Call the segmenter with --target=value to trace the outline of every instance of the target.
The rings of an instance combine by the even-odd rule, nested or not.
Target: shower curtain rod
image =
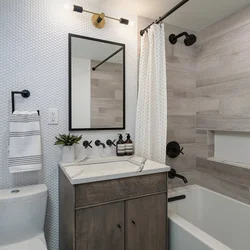
[[[93,72],[94,71],[100,66],[111,58],[117,54],[122,50],[123,50],[123,47],[122,47],[116,51],[109,56],[98,64],[97,66],[93,67],[92,68]]]
[[[146,32],[148,28],[154,24],[157,24],[164,20],[165,18],[169,16],[173,13],[178,9],[188,2],[190,0],[182,0],[182,1],[166,13],[161,17],[158,18],[160,19],[157,19],[149,25],[144,29],[140,31],[140,35],[143,36],[145,32],[145,30]]]

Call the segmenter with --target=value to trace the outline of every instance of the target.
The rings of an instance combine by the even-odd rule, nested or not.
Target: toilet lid
[[[39,239],[32,239],[32,240],[20,242],[18,243],[4,246],[0,246],[0,250],[47,250],[47,249],[44,243]]]

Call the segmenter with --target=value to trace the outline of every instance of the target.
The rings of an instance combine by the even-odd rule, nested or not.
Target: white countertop
[[[143,170],[140,173],[138,170],[141,165],[141,163],[144,159],[141,157],[133,156],[135,157],[111,157],[107,158],[87,159],[79,163],[66,164],[60,163],[59,165],[62,170],[69,180],[72,185],[109,180],[123,178],[139,176],[151,174],[161,173],[170,171],[170,167],[166,165],[155,162],[150,160],[146,160]]]

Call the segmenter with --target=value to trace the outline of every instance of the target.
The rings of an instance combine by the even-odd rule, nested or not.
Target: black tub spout
[[[183,176],[179,174],[178,175],[175,169],[171,169],[169,173],[168,172],[168,177],[171,179],[173,179],[177,177],[178,178],[182,179],[185,184],[188,183],[188,179],[187,181],[186,177]]]

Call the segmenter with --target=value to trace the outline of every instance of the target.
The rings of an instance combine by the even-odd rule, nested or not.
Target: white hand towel
[[[42,157],[41,142],[40,121],[40,117],[37,112],[22,112],[16,111],[11,115],[10,122],[9,155],[9,169],[10,173],[25,172],[39,170],[41,170],[42,166]]]

